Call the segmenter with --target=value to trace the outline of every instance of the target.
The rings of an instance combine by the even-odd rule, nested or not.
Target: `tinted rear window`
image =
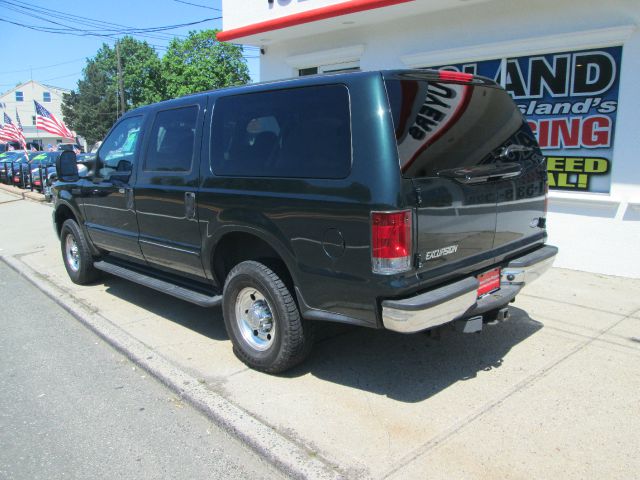
[[[258,177],[337,178],[345,178],[351,169],[351,136],[349,98],[347,87],[340,85],[316,86],[224,97],[217,99],[214,109],[212,124],[212,162],[213,172],[218,175]]]
[[[435,177],[440,170],[489,164],[494,163],[498,157],[496,153],[506,141],[523,132],[528,132],[522,116],[514,103],[505,91],[499,88],[416,80],[394,80],[386,80],[386,85],[393,119],[402,172],[405,177]]]

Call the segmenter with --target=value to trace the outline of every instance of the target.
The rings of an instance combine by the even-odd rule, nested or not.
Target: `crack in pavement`
[[[486,404],[467,416],[456,422],[442,432],[438,434],[428,441],[399,460],[393,467],[379,478],[386,479],[405,468],[416,459],[426,454],[437,447],[475,421],[501,404],[506,400],[515,394],[531,385],[548,374],[551,370],[588,346],[595,342],[602,336],[621,323],[639,313],[640,313],[640,308],[616,321],[605,328],[599,330],[597,334],[571,348],[568,352],[517,383],[500,396]]]

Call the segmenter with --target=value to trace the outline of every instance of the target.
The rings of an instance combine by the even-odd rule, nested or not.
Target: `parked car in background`
[[[77,156],[77,163],[86,164],[96,159],[96,155],[95,151],[90,153],[82,153],[78,155]]]
[[[102,144],[102,140],[98,141],[89,149],[90,154],[91,153],[97,153],[98,150]]]
[[[15,142],[11,141],[13,142],[4,142],[0,143],[0,153],[6,152],[9,151],[17,150],[21,149],[21,146],[19,142]]]
[[[48,152],[54,154],[55,158],[53,162],[53,166],[47,168],[47,172],[42,181],[42,186],[41,190],[45,197],[46,201],[51,201],[52,197],[52,193],[51,188],[53,184],[57,179],[57,172],[55,164],[55,160],[63,151],[58,151],[56,152]],[[83,177],[87,175],[87,173],[95,167],[95,163],[96,153],[80,153],[76,158],[77,167],[79,175]],[[38,172],[38,181],[40,176]],[[34,181],[34,187],[35,185],[35,179]]]
[[[27,155],[22,154],[15,158],[12,164],[12,171],[11,182],[12,184],[21,188],[26,188],[31,186],[32,178],[32,172],[39,169],[41,165],[43,169],[51,166],[55,166],[55,161],[61,152],[35,152],[28,152]]]
[[[84,153],[84,148],[80,145],[76,143],[61,143],[57,145],[57,150],[59,151],[70,150],[74,151],[76,150],[82,153]]]
[[[25,155],[24,154],[15,158],[12,164],[12,172],[10,177],[12,185],[22,188],[26,188],[29,184],[29,180],[30,164],[29,154]]]
[[[54,152],[35,152],[30,154],[31,162],[30,166],[31,172],[31,176],[34,189],[43,193],[44,185],[50,173],[55,173],[55,166],[56,160],[62,151],[56,151]],[[42,176],[45,180],[41,180],[41,173],[42,171]]]
[[[29,153],[22,150],[12,150],[0,154],[0,182],[12,184],[13,182],[13,169],[12,167],[13,163],[19,159],[19,157],[23,157]]]

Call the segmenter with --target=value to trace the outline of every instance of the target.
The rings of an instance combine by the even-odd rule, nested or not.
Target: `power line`
[[[213,7],[197,4],[185,1],[186,0],[174,0],[175,2],[189,5],[202,8],[219,11],[221,11],[220,9]]]
[[[44,79],[39,82],[46,82],[52,80],[60,79],[61,78],[65,78],[73,76],[77,76],[83,73],[81,72],[74,72],[76,73],[67,74],[50,78]]]
[[[124,25],[100,20],[51,9],[37,5],[31,4],[27,2],[17,3],[15,1],[3,0],[0,2],[6,5],[8,9],[33,18],[37,18],[48,23],[53,18],[66,21],[70,20],[81,23],[88,26],[99,28],[109,28],[116,27],[128,29],[132,27]],[[171,38],[171,35],[160,33],[152,35],[151,34],[143,35],[149,38],[164,39]],[[68,29],[70,25],[64,24]],[[44,14],[45,17],[39,16]],[[75,28],[74,24],[71,28]]]
[[[0,0],[7,10],[35,19],[45,21],[46,25],[29,24],[10,18],[0,18],[0,21],[40,32],[64,35],[83,36],[92,36],[114,40],[123,35],[127,35],[165,40],[172,39],[176,37],[187,38],[187,36],[174,34],[164,33],[166,31],[195,25],[222,18],[218,17],[191,22],[155,27],[132,27],[120,24],[98,20],[82,16],[59,11],[26,2],[20,2],[9,0]],[[8,72],[0,72],[2,74],[27,72],[34,69],[49,68],[75,62],[75,60],[50,65]],[[251,46],[235,45],[242,48],[244,58],[251,59],[257,59],[260,55],[249,55],[244,52],[253,49],[257,53],[257,47]],[[53,18],[66,21],[73,20],[94,28],[90,29],[82,29],[64,22],[51,20]],[[146,43],[155,50],[168,51],[168,46]],[[184,3],[204,7],[190,2],[175,0],[179,3]],[[63,75],[51,79],[64,78],[72,75]],[[220,10],[212,7],[208,8],[215,10]],[[59,26],[52,28],[51,24]]]
[[[119,35],[135,35],[166,40],[175,36],[161,33],[165,31],[196,25],[214,20],[220,19],[221,17],[208,18],[192,22],[155,27],[132,27],[100,21],[34,5],[26,3],[21,4],[7,0],[0,0],[8,10],[37,19],[44,21],[48,24],[58,25],[63,28],[23,23],[14,19],[0,19],[5,22],[42,32],[80,36],[92,36],[112,38]],[[82,29],[74,25],[52,20],[52,18],[80,21],[96,29]]]
[[[197,21],[180,24],[166,26],[145,28],[134,28],[115,30],[117,29],[100,29],[108,33],[100,33],[95,30],[80,29],[53,22],[66,28],[43,27],[38,25],[30,25],[2,18],[1,21],[19,26],[49,33],[74,35],[77,36],[87,36],[112,37],[122,35],[134,35],[149,32],[156,32],[191,26],[210,21],[216,19],[205,19]]]
[[[6,74],[10,74],[28,72],[32,70],[38,70],[50,68],[73,63],[77,62],[81,60],[86,60],[86,57],[82,57],[77,59],[76,59],[58,63],[49,65],[33,67],[28,68],[19,70],[7,71],[0,72],[0,75]]]
[[[61,29],[39,25],[25,25],[12,18],[13,23],[23,27],[47,33],[56,33],[75,34],[79,36],[93,36],[111,38],[119,34],[129,34],[141,37],[169,40],[175,37],[187,38],[186,35],[162,33],[164,30],[184,27],[210,20],[220,19],[222,17],[216,17],[202,21],[164,27],[137,28],[59,11],[26,2],[18,2],[10,0],[0,0],[0,3],[5,4],[6,8],[17,13],[58,25],[65,28]],[[52,17],[63,21],[71,20],[80,22],[86,25],[100,29],[99,31],[93,30],[82,30],[82,35],[76,33],[79,29],[74,25],[51,21]],[[245,49],[259,49],[254,46],[244,46]],[[216,10],[221,11],[213,7],[207,7]]]

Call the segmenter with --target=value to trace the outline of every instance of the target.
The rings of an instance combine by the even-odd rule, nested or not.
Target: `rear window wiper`
[[[489,165],[484,165],[472,167],[462,167],[437,171],[437,176],[454,180],[464,184],[473,184],[515,177],[521,174],[522,170],[522,164],[514,162],[500,162]]]
[[[504,159],[511,159],[511,154],[518,152],[532,152],[535,150],[533,147],[517,144],[512,144],[503,148],[499,154],[497,158]]]

